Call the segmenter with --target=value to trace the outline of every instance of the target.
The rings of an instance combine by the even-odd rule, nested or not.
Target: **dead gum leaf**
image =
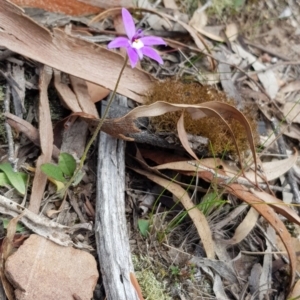
[[[293,287],[295,279],[297,263],[296,254],[293,246],[292,239],[290,234],[287,230],[284,224],[280,219],[273,209],[259,198],[252,194],[248,189],[241,185],[237,184],[232,184],[223,187],[231,194],[234,195],[243,201],[247,203],[257,210],[259,214],[263,216],[270,224],[275,230],[281,239],[287,251],[289,257],[290,265],[290,289]]]
[[[187,193],[181,186],[170,181],[142,170],[133,168],[134,171],[147,177],[147,178],[160,185],[169,191],[178,199],[179,199],[191,218],[196,228],[200,237],[207,255],[207,258],[214,259],[215,257],[214,243],[212,238],[212,234],[208,223],[205,217],[201,211],[194,205]]]

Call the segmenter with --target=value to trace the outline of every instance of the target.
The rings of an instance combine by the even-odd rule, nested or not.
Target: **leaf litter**
[[[213,90],[222,88],[229,98],[233,98],[234,105],[217,101],[188,104],[182,102],[169,103],[162,97],[147,105],[130,104],[132,109],[129,113],[105,120],[102,130],[116,138],[132,141],[141,129],[137,124],[141,118],[149,120],[143,133],[160,135],[179,150],[172,152],[139,142],[138,146],[128,145],[126,161],[128,166],[126,187],[131,205],[125,204],[129,225],[129,238],[133,254],[148,257],[153,263],[151,270],[159,280],[165,283],[165,295],[177,299],[220,298],[224,299],[253,297],[279,299],[298,296],[297,257],[294,246],[300,242],[291,235],[297,235],[299,223],[298,209],[296,203],[285,203],[282,193],[293,193],[281,178],[292,169],[295,175],[289,184],[299,188],[298,153],[299,130],[298,126],[299,94],[297,74],[299,53],[295,38],[290,39],[294,62],[286,58],[289,54],[281,42],[274,43],[274,37],[285,39],[279,24],[288,32],[292,32],[300,18],[279,19],[279,9],[274,2],[258,5],[265,15],[252,8],[248,19],[244,16],[252,4],[244,4],[243,9],[235,7],[236,14],[231,14],[223,7],[226,27],[219,26],[217,6],[196,9],[193,14],[187,15],[188,7],[178,7],[173,1],[164,1],[167,13],[159,7],[153,9],[149,3],[133,10],[135,20],[143,20],[142,25],[156,33],[164,23],[168,30],[167,47],[159,49],[165,61],[161,67],[147,61],[134,70],[127,66],[118,89],[119,93],[141,104],[145,103],[145,96],[157,82],[175,76],[179,80],[213,85]],[[89,129],[93,130],[98,124],[98,111],[93,103],[103,99],[114,86],[123,58],[119,53],[105,49],[112,32],[111,17],[118,34],[123,33],[117,22],[120,9],[98,1],[86,1],[90,6],[77,6],[80,14],[102,10],[99,16],[91,17],[92,22],[87,26],[68,24],[75,29],[65,28],[48,29],[38,24],[18,8],[5,0],[0,0],[1,46],[19,54],[18,61],[13,55],[8,63],[14,64],[15,77],[10,81],[6,75],[5,64],[1,65],[2,72],[13,88],[12,98],[22,100],[14,103],[14,114],[5,113],[8,123],[31,143],[20,143],[18,135],[14,137],[20,167],[30,175],[29,190],[24,192],[25,181],[16,177],[6,178],[0,205],[1,213],[19,218],[28,229],[60,245],[70,245],[88,250],[94,255],[95,242],[87,220],[93,221],[95,214],[93,205],[96,158],[92,152],[78,185],[63,200],[55,194],[56,189],[41,170],[40,165],[58,160],[60,150],[74,155],[72,168],[60,161],[63,176],[72,176],[77,158],[81,157]],[[195,149],[187,132],[187,116],[192,119],[218,119],[225,127],[233,147],[216,151],[213,144],[207,144],[205,149]],[[39,91],[38,116],[33,123],[22,119],[24,87],[34,86],[24,73],[30,74],[32,70],[39,70]],[[151,190],[159,190],[155,201],[148,202],[148,211],[142,218],[148,225],[141,235],[134,220],[141,217],[134,193],[151,194]],[[247,102],[255,102],[253,108],[264,125],[266,134],[259,133],[260,142],[254,139],[256,129],[250,125],[246,115],[239,111]],[[276,138],[265,144],[272,134],[269,124],[274,117],[279,120],[277,133],[295,139],[286,141],[289,151],[277,157]],[[150,123],[154,116],[163,117],[178,111],[174,131],[159,133]],[[71,112],[53,129],[49,104],[54,98]],[[79,33],[88,32],[90,37],[98,31],[107,39],[100,46],[74,36],[75,31]],[[141,288],[131,271],[123,278],[129,278],[140,299],[154,299]],[[241,148],[232,122],[233,118],[241,126],[248,149]],[[255,27],[248,25],[257,13],[263,34],[258,34]],[[10,185],[24,195],[27,209],[19,205],[22,200],[13,190],[6,189]],[[170,267],[179,255],[185,257],[178,265]],[[77,120],[84,120],[88,125],[75,127]],[[203,211],[204,199],[211,199],[205,205],[211,208]],[[67,5],[55,8],[66,13]],[[172,26],[180,25],[181,36]],[[242,279],[250,284],[245,291]],[[24,70],[16,67],[21,60]],[[50,2],[46,10],[53,11]],[[7,290],[7,295],[10,299],[13,294]],[[246,269],[237,264],[248,264]],[[17,279],[7,276],[12,283]],[[4,285],[5,278],[2,271],[1,276]],[[211,125],[211,131],[219,129]],[[73,141],[81,139],[81,145]],[[274,267],[280,261],[282,267]],[[276,47],[271,52],[269,45]],[[217,197],[209,198],[210,193]]]

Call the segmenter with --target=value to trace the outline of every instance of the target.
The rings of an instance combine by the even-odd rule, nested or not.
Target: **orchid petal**
[[[163,64],[163,61],[159,54],[158,55],[157,51],[150,47],[144,46],[146,47],[144,47],[140,49],[143,54],[148,57],[156,61],[160,64]]]
[[[133,69],[136,65],[139,59],[138,52],[137,54],[136,50],[130,47],[127,48],[127,52],[130,62],[131,66]]]
[[[161,38],[153,36],[145,36],[147,37],[142,37],[138,40],[142,41],[145,46],[160,45],[166,45],[166,42]]]
[[[133,18],[132,17],[128,10],[124,8],[122,8],[122,17],[125,29],[126,32],[129,39],[132,40],[132,39],[136,32],[136,30]]]
[[[120,48],[124,47],[127,48],[130,44],[129,40],[126,38],[122,37],[118,37],[116,38],[107,45],[108,49],[116,48]]]
[[[140,60],[144,59],[143,58],[143,52],[141,50],[144,48],[137,49],[136,47],[135,49],[138,55]]]

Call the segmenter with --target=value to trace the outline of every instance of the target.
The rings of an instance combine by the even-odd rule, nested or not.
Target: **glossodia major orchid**
[[[124,48],[126,49],[131,66],[133,68],[135,67],[139,59],[142,60],[144,55],[156,61],[160,64],[164,64],[162,59],[155,49],[150,46],[159,45],[166,45],[165,41],[161,38],[153,36],[144,36],[141,29],[136,30],[133,18],[127,9],[122,8],[122,17],[126,33],[128,38],[124,37],[117,37],[106,46],[110,49],[115,48]]]

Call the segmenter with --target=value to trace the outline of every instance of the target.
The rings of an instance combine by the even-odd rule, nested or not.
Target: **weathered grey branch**
[[[95,231],[97,246],[97,250],[106,296],[108,300],[139,300],[136,292],[130,281],[130,272],[134,272],[132,263],[126,224],[125,211],[125,159],[124,154],[125,142],[114,138],[102,132],[100,134],[98,157],[98,170],[96,212],[96,218]],[[117,96],[113,103],[121,105],[126,104],[126,98],[121,96]]]

